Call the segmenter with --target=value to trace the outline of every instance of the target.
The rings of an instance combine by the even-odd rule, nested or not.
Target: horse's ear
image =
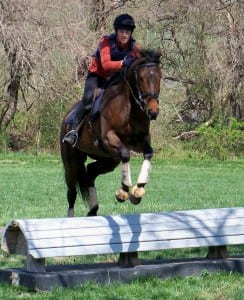
[[[159,59],[162,55],[162,52],[160,48],[159,48],[157,49],[156,50],[155,56]]]

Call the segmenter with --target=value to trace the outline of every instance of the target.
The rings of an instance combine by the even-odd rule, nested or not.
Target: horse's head
[[[130,66],[127,71],[127,84],[129,87],[132,96],[139,107],[144,111],[145,111],[150,121],[151,120],[155,120],[159,112],[159,103],[158,99],[160,91],[160,81],[162,77],[162,73],[159,65],[160,61],[160,53],[153,50],[141,50],[140,55]]]

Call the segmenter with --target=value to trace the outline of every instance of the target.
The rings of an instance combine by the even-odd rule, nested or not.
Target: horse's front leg
[[[143,154],[144,158],[139,175],[137,180],[137,184],[133,187],[131,191],[130,198],[131,203],[136,204],[134,205],[139,204],[142,198],[145,194],[145,191],[144,186],[148,183],[151,169],[151,159],[153,156],[153,150],[151,146],[149,144],[148,146]]]
[[[121,188],[116,191],[116,198],[119,202],[123,202],[129,199],[129,189],[132,185],[131,175],[130,166],[130,162],[129,164],[130,158],[130,152],[127,148],[123,147],[120,151],[120,155],[122,163],[122,175]]]
[[[130,167],[129,160],[130,162],[130,150],[125,147],[118,136],[115,131],[111,129],[107,132],[103,139],[105,148],[112,153],[110,154],[113,155],[119,155],[119,159],[121,160],[122,164],[122,175],[121,186],[116,192],[116,197],[117,201],[122,202],[123,202],[129,199],[129,189],[132,185]]]

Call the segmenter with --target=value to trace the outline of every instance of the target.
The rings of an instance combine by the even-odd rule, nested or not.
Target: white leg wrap
[[[89,208],[91,209],[97,205],[98,205],[97,197],[96,188],[94,187],[89,187]]]
[[[148,182],[151,169],[151,162],[149,160],[145,159],[143,162],[140,173],[137,180],[137,184],[143,184],[141,183],[146,184]]]
[[[128,161],[127,163],[122,163],[122,183],[125,185],[129,187],[132,186],[131,173],[130,169],[130,165]]]

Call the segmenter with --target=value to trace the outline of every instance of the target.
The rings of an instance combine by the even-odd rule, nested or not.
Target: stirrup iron
[[[64,143],[66,142],[72,146],[73,147],[75,147],[78,140],[78,131],[73,129],[74,130],[71,130],[68,132],[66,134],[63,138],[62,142]],[[76,138],[75,139],[73,144],[71,144],[66,141],[65,140],[65,139],[67,135],[72,135]]]
[[[71,130],[71,133],[75,135],[75,141],[73,145],[71,146],[74,147],[75,147],[77,143],[78,139],[78,131],[76,130]]]

